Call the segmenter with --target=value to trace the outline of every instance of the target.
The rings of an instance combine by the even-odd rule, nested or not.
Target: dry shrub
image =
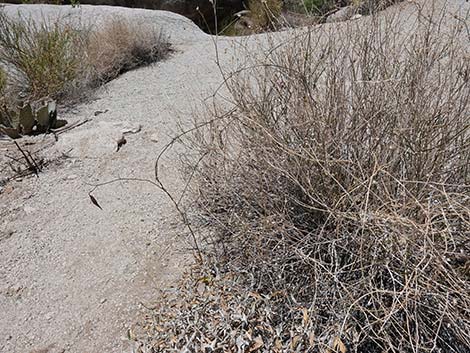
[[[196,176],[200,214],[213,228],[210,253],[233,271],[243,270],[253,275],[255,288],[266,295],[278,291],[286,293],[292,309],[300,305],[314,314],[314,342],[310,351],[322,351],[334,337],[339,337],[352,352],[467,352],[470,345],[470,255],[469,251],[470,217],[470,119],[470,64],[462,35],[462,28],[454,24],[445,13],[419,13],[415,22],[401,15],[376,16],[335,29],[331,26],[315,28],[291,38],[282,45],[274,45],[261,60],[256,59],[226,82],[236,108],[231,112],[211,117],[206,130],[199,129],[190,147],[201,153],[192,172]],[[286,314],[270,318],[280,324],[290,317]]]
[[[169,44],[163,37],[160,31],[149,25],[137,24],[122,18],[116,18],[106,23],[102,28],[91,35],[88,50],[90,64],[94,72],[94,78],[102,82],[106,82],[115,78],[120,74],[142,65],[146,65],[162,59],[169,51]]]
[[[276,24],[281,13],[282,5],[283,4],[281,0],[250,0],[248,3],[248,8],[250,12],[250,17],[253,22],[257,30],[261,30],[270,28],[274,28]]]

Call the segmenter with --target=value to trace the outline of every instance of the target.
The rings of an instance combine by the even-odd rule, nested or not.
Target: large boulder
[[[101,5],[118,6],[169,11],[180,14],[192,20],[201,26],[206,24],[211,28],[214,21],[214,14],[213,3],[216,3],[216,12],[219,19],[241,10],[243,7],[243,0],[216,0],[212,1],[206,0],[79,0],[79,4]],[[8,0],[6,2],[20,4],[26,2],[23,0]],[[59,0],[64,4],[70,3],[70,0]],[[49,1],[52,3],[58,3],[55,1]],[[47,0],[43,2],[49,2]]]
[[[163,35],[167,36],[172,45],[183,45],[197,41],[204,40],[207,36],[194,22],[187,18],[176,13],[165,11],[142,9],[130,9],[125,7],[113,6],[102,6],[82,5],[78,7],[55,5],[31,4],[27,5],[25,4],[17,5],[7,4],[2,7],[2,11],[8,16],[15,18],[21,17],[31,19],[40,23],[46,19],[54,19],[58,18],[65,19],[70,24],[81,26],[86,26],[93,25],[98,27],[116,18],[123,18],[135,23],[153,26],[157,29],[162,30]]]

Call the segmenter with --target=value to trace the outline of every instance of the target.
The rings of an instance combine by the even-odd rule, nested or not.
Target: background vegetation
[[[282,1],[278,0],[268,0],[264,1],[260,0],[250,0],[248,3],[248,9],[251,15],[250,16],[254,24],[257,28],[257,30],[261,30],[269,28],[274,26],[278,18],[281,14],[282,6]]]
[[[70,102],[82,97],[101,84],[115,78],[120,74],[141,65],[148,64],[161,59],[169,52],[169,45],[157,29],[148,25],[132,23],[122,18],[113,19],[96,28],[82,24],[74,25],[62,18],[35,20],[23,17],[13,18],[0,11],[0,63],[8,73],[8,84],[5,88],[12,96],[24,101],[56,100],[62,103]]]
[[[29,18],[20,18],[16,20],[7,17],[5,13],[0,12],[0,62],[9,69],[10,86],[20,94],[34,100],[48,97],[54,99],[60,98],[67,92],[70,85],[76,84],[82,71],[86,44],[89,29],[75,29],[67,24],[57,21],[44,21],[36,22]]]
[[[148,25],[133,23],[121,18],[117,18],[107,23],[101,30],[90,33],[88,45],[86,49],[87,55],[94,74],[93,80],[97,80],[100,82],[105,82],[116,78],[119,74],[143,65],[148,65],[164,58],[168,53],[170,49],[169,45],[160,31],[156,30],[152,25]]]
[[[233,17],[221,19],[219,27],[221,34],[232,36],[237,36],[283,29],[293,27],[302,27],[322,23],[329,20],[329,16],[346,7],[350,10],[348,13],[364,15],[376,12],[403,0],[283,0],[250,0],[247,4],[247,9]],[[346,17],[341,20],[348,19]]]

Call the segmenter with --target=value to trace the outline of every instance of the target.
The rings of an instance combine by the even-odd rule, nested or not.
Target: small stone
[[[106,113],[110,110],[106,109],[104,111],[102,110],[98,110],[94,112],[94,116],[97,116],[101,114],[102,114]]]
[[[25,213],[29,215],[30,214],[34,213],[36,210],[35,208],[28,206],[26,206],[23,208]]]
[[[196,290],[199,295],[203,295],[206,289],[206,287],[205,283],[201,282],[199,282],[196,288]]]
[[[134,134],[140,132],[142,128],[142,125],[140,124],[136,124],[138,125],[128,126],[127,126],[122,129],[122,133],[125,134],[129,133]]]
[[[100,301],[100,304],[104,304],[107,300],[106,298],[102,298]]]
[[[14,297],[12,296],[17,296],[21,293],[22,287],[18,285],[12,285],[14,286],[10,286],[6,291],[7,296]]]
[[[159,141],[159,137],[157,133],[155,133],[150,136],[150,140],[153,142],[157,142]]]
[[[127,141],[124,136],[123,134],[122,137],[118,140],[117,141],[117,147],[116,152],[119,151],[121,147],[125,145],[127,142]]]
[[[6,194],[10,194],[12,191],[13,193],[14,187],[10,184],[9,184],[3,188],[3,192]]]
[[[2,232],[0,230],[0,241],[3,240],[5,240],[11,237],[15,232],[15,230],[11,229],[6,229],[6,230]]]
[[[69,175],[65,178],[68,180],[74,180],[78,178],[78,176],[74,174],[70,174],[72,175]]]

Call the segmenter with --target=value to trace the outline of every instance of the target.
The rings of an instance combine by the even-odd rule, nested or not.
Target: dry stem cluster
[[[350,350],[360,352],[466,352],[470,344],[470,262],[469,245],[470,223],[470,119],[470,66],[464,21],[453,22],[446,12],[418,13],[415,21],[400,15],[375,16],[334,29],[330,27],[315,28],[292,37],[288,42],[274,45],[261,59],[257,57],[226,82],[236,108],[228,114],[219,105],[203,131],[199,129],[190,146],[201,154],[191,173],[196,176],[200,215],[212,226],[209,253],[233,271],[243,270],[253,275],[255,290],[266,295],[278,291],[288,293],[292,305],[308,308],[315,318],[314,337],[339,337]],[[323,351],[320,339],[310,347],[311,351]]]

